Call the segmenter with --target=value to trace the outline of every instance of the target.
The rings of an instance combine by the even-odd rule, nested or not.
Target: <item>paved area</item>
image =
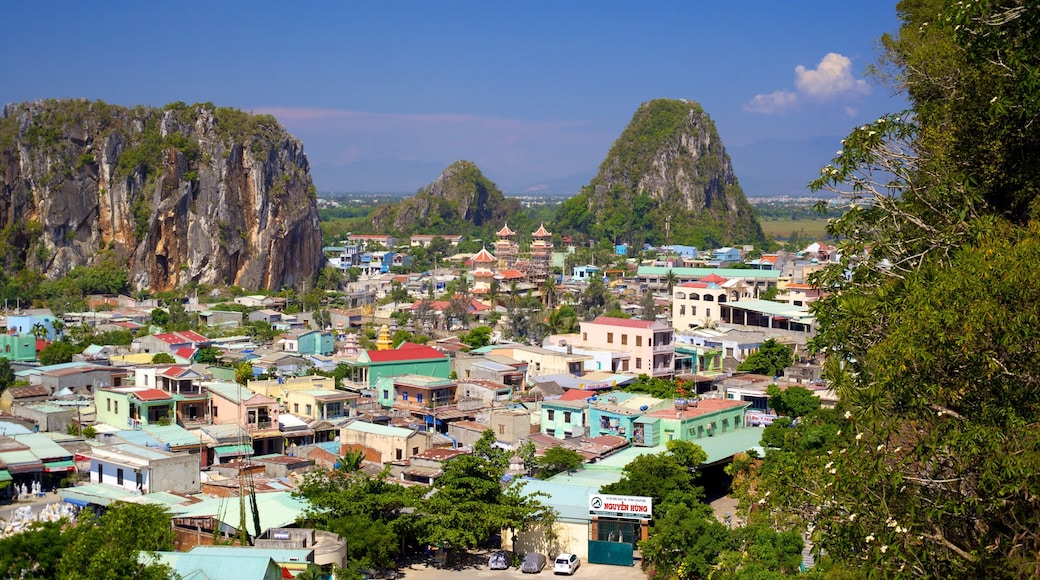
[[[406,580],[459,580],[464,578],[513,579],[545,577],[553,577],[552,565],[550,561],[540,574],[523,574],[517,567],[506,570],[492,570],[488,568],[485,559],[482,565],[460,566],[456,568],[438,568],[421,564],[416,564],[398,569],[398,578]],[[580,567],[572,577],[601,580],[646,580],[646,575],[638,566],[630,567],[601,565],[582,562]]]

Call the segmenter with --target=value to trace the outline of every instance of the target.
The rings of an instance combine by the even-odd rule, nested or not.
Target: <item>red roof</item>
[[[597,391],[573,388],[572,389],[568,389],[556,400],[567,401],[582,401],[597,395]]]
[[[504,227],[497,232],[497,236],[502,237],[506,237],[516,235],[508,226],[508,224],[505,224]]]
[[[471,260],[475,263],[488,262],[494,262],[498,260],[485,248],[481,248],[483,249],[476,255]]]
[[[724,278],[714,273],[712,273],[704,277],[699,280],[701,282],[710,283],[714,283],[719,284],[727,281],[727,278]]]
[[[646,329],[651,328],[655,323],[655,321],[651,321],[638,319],[629,319],[601,316],[592,321],[593,324]]]
[[[209,339],[199,334],[192,331],[182,331],[180,332],[174,332],[155,335],[156,338],[168,344],[177,344],[190,343],[209,342]]]
[[[550,237],[551,233],[544,228],[544,224],[541,224],[538,230],[532,234],[535,237]]]
[[[146,389],[139,391],[134,391],[132,394],[139,399],[143,401],[150,401],[167,400],[171,399],[169,394],[159,389]]]
[[[175,350],[175,354],[180,357],[189,360],[193,359],[199,349],[186,347]]]
[[[396,350],[368,350],[367,353],[371,362],[397,362],[415,360],[436,360],[447,359],[448,356],[431,347],[408,342],[404,342]]]
[[[698,402],[696,406],[690,406],[684,411],[677,411],[673,409],[665,409],[646,414],[647,417],[654,417],[669,418],[674,417],[682,419],[687,419],[703,415],[736,408],[749,406],[750,402],[724,399],[705,399]]]
[[[519,279],[525,277],[524,273],[518,270],[514,269],[507,269],[500,272],[500,275],[505,279]]]

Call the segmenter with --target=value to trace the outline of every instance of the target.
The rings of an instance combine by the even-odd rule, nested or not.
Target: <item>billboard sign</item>
[[[628,496],[601,494],[591,494],[589,498],[589,509],[590,515],[599,516],[606,516],[631,519],[652,519],[652,498],[640,496]]]

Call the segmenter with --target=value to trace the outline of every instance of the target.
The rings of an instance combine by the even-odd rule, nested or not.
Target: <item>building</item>
[[[349,367],[345,384],[352,389],[373,389],[380,378],[404,375],[418,375],[446,379],[451,375],[451,361],[447,355],[428,346],[407,342],[403,342],[397,349],[385,350],[363,350],[355,360],[348,359],[341,361]]]
[[[259,455],[283,452],[284,440],[279,429],[278,416],[280,411],[278,400],[254,392],[243,386],[233,383],[205,383],[204,387],[210,393],[211,419],[213,424],[232,424],[240,426],[249,434],[255,451]]]
[[[734,430],[744,428],[744,413],[751,403],[737,400],[717,399],[675,399],[672,409],[662,409],[646,413],[634,422],[633,444],[651,447],[666,445],[668,441],[677,440],[696,442],[701,439],[724,434]]]
[[[646,286],[652,290],[661,291],[667,290],[669,274],[674,278],[674,284],[680,284],[693,281],[698,281],[713,274],[728,280],[741,280],[743,284],[743,292],[740,298],[757,298],[768,289],[777,287],[781,274],[780,270],[766,270],[719,268],[641,266],[637,269],[636,278],[637,283]],[[737,299],[730,295],[730,301]]]
[[[145,336],[134,340],[134,352],[151,353],[173,353],[183,348],[202,348],[210,345],[211,341],[204,336],[192,331],[182,331]]]
[[[354,421],[340,430],[340,441],[344,452],[355,449],[363,451],[366,460],[382,464],[397,461],[403,461],[412,456],[418,455],[430,448],[429,435],[410,429],[380,425],[358,421]]]
[[[113,427],[137,429],[144,425],[162,424],[171,422],[175,416],[176,405],[172,395],[160,389],[134,386],[136,387],[109,387],[98,389],[95,393],[96,421]]]
[[[496,234],[498,238],[494,243],[495,253],[497,256],[497,270],[504,270],[512,268],[516,263],[519,248],[515,238],[515,233],[505,224]],[[473,262],[477,262],[476,257]]]
[[[324,332],[317,330],[301,331],[296,334],[287,334],[277,341],[277,345],[284,351],[302,354],[310,354],[328,356],[335,352],[333,332]]]
[[[94,447],[87,455],[90,460],[90,483],[100,483],[146,494],[158,491],[189,494],[200,492],[200,457],[196,454],[174,453],[155,448],[146,447],[130,444],[116,444]]]
[[[602,316],[590,322],[580,322],[581,342],[583,346],[617,351],[623,353],[617,368],[610,368],[612,372],[630,373],[669,378],[674,376],[674,345],[673,328],[664,322],[633,319],[614,318]]]
[[[587,425],[586,414],[589,404],[586,399],[574,400],[567,400],[558,399],[542,401],[540,411],[540,432],[546,435],[560,439],[575,437],[583,437],[587,435]]]
[[[36,360],[37,355],[36,350],[36,337],[30,333],[20,333],[18,334],[0,334],[0,357],[5,358],[13,362],[27,362]]]
[[[175,415],[177,423],[182,426],[195,426],[210,422],[209,394],[201,386],[204,377],[189,367],[177,365],[150,365],[135,367],[135,385],[144,387],[157,388],[169,394],[175,403]]]
[[[739,299],[743,295],[742,281],[738,279],[729,280],[713,273],[698,281],[682,283],[674,287],[672,293],[672,326],[677,329],[684,329],[713,326],[721,320],[721,304]]]
[[[532,235],[533,239],[530,251],[530,268],[528,274],[529,278],[532,282],[539,283],[543,282],[551,275],[552,271],[551,266],[553,245],[550,240],[552,234],[546,230],[542,224]]]

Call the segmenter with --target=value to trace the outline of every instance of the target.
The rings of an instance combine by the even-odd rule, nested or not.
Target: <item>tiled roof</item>
[[[532,234],[535,237],[550,237],[551,233],[544,228],[544,224],[541,224],[538,230]]]
[[[498,231],[496,235],[499,237],[503,237],[512,236],[516,234],[508,226],[506,223],[503,228]]]
[[[479,263],[483,262],[486,263],[498,261],[486,248],[482,248],[480,252],[471,259],[475,263]]]
[[[722,277],[714,273],[712,273],[706,276],[705,276],[698,281],[708,283],[714,283],[718,284],[726,281],[727,279]]]
[[[724,399],[705,399],[698,402],[696,406],[690,406],[684,411],[677,411],[673,409],[666,409],[652,412],[645,415],[646,417],[677,418],[686,419],[732,409],[747,407],[750,403],[743,401]]]
[[[172,397],[167,393],[159,389],[144,389],[142,390],[134,391],[130,394],[143,401],[147,401],[170,400]]]
[[[394,362],[414,360],[448,359],[447,355],[444,354],[431,347],[408,342],[404,342],[397,349],[391,350],[368,350],[367,354],[372,363],[387,362]]]
[[[622,327],[647,329],[652,327],[655,323],[655,321],[651,321],[638,319],[629,319],[601,316],[592,321],[593,324],[606,325]]]

